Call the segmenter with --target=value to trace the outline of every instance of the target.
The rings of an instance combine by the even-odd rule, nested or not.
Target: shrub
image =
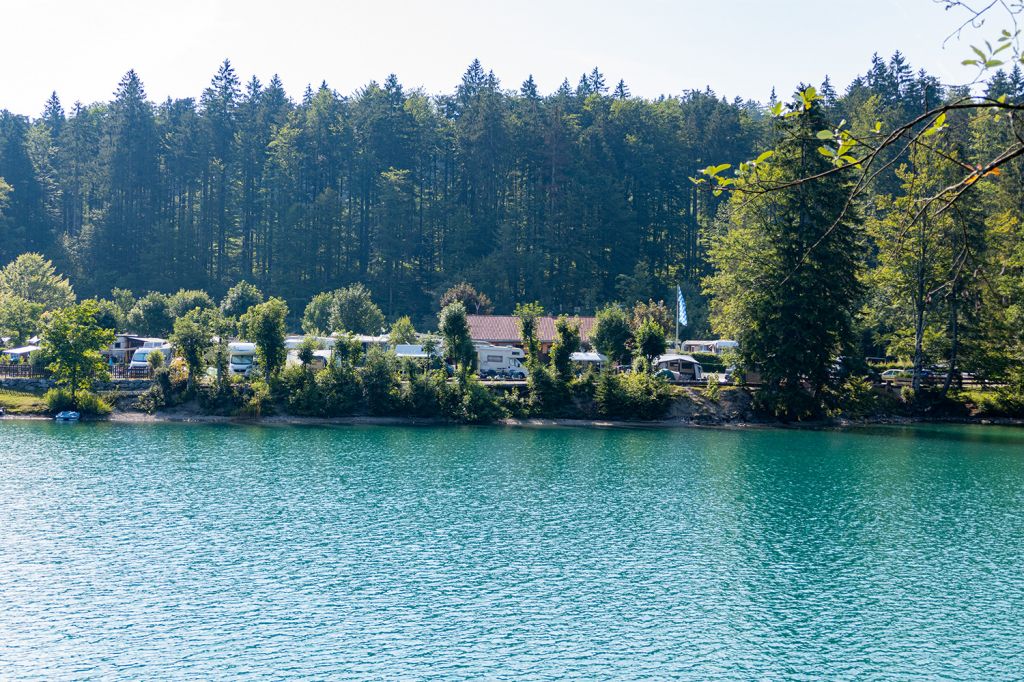
[[[852,376],[843,383],[839,391],[839,408],[842,414],[851,418],[863,418],[878,412],[879,396],[875,391],[870,380],[865,376]]]
[[[62,388],[53,388],[46,392],[44,399],[49,410],[54,413],[69,410],[75,410],[88,415],[109,415],[112,411],[112,406],[105,400],[96,394],[88,391],[79,391],[73,400],[70,390]]]
[[[277,386],[279,394],[283,396],[286,410],[290,415],[319,416],[324,414],[324,400],[321,394],[314,374],[301,366],[289,366],[283,372]]]
[[[349,415],[358,409],[362,396],[362,389],[359,378],[351,364],[347,362],[336,362],[316,373],[315,380],[321,401],[319,415],[333,417]]]
[[[709,401],[717,403],[720,399],[720,394],[721,392],[720,385],[716,377],[712,377],[708,376],[706,383],[706,387],[704,391],[704,395]]]
[[[370,413],[376,415],[385,415],[393,413],[400,404],[400,397],[397,359],[393,353],[383,351],[378,348],[373,348],[367,353],[365,365],[360,370],[360,376],[367,407]]]
[[[157,370],[163,367],[165,359],[162,350],[156,349],[147,354],[147,362],[151,370]]]
[[[598,413],[604,417],[632,420],[656,420],[663,418],[671,399],[669,386],[665,381],[646,372],[631,372],[623,374],[615,374],[605,370],[598,379],[595,389],[595,397]]]
[[[975,392],[971,395],[980,416],[1003,417],[1017,417],[1024,416],[1024,397],[1010,390],[1004,390],[993,392]]]
[[[245,401],[238,413],[242,415],[255,418],[262,416],[269,406],[271,393],[269,386],[264,380],[257,380],[250,383],[249,388],[245,397]]]
[[[403,402],[411,414],[422,417],[434,417],[442,415],[442,398],[447,390],[447,378],[445,372],[441,370],[431,370],[425,372],[412,374],[402,396]]]
[[[460,420],[470,423],[490,423],[502,418],[504,414],[495,397],[476,377],[470,376],[458,382],[458,387],[462,394]]]

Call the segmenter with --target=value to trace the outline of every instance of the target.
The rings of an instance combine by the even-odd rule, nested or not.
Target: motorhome
[[[515,380],[525,380],[528,375],[528,371],[524,365],[525,359],[525,352],[519,348],[486,344],[476,344],[476,350],[478,357],[478,370],[481,377],[488,378],[501,378]]]
[[[231,373],[246,376],[250,375],[255,364],[256,354],[256,344],[245,342],[231,342],[228,344],[229,362],[229,368]]]
[[[154,343],[135,349],[131,357],[129,365],[129,369],[141,369],[149,367],[149,356],[153,351],[158,350],[164,355],[165,363],[170,361],[172,353],[172,349],[171,345],[165,342],[161,344]]]

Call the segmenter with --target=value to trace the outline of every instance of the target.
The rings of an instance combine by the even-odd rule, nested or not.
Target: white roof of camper
[[[607,357],[597,352],[581,352],[573,352],[570,356],[571,361],[589,363],[602,363],[607,362]]]
[[[674,353],[668,353],[660,356],[655,360],[655,364],[660,364],[665,362],[680,361],[699,365],[700,363],[690,355],[686,355]]]
[[[25,355],[40,349],[39,345],[29,345],[27,346],[9,349],[2,351],[2,354],[11,355]]]

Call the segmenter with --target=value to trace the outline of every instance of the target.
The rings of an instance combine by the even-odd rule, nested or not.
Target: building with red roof
[[[487,343],[498,345],[522,347],[519,319],[511,315],[472,315],[467,315],[471,338],[475,342]],[[537,334],[541,347],[541,352],[547,353],[556,338],[555,325],[555,318],[548,316],[537,318]],[[581,342],[588,343],[597,318],[590,316],[574,316],[573,319],[579,322]]]

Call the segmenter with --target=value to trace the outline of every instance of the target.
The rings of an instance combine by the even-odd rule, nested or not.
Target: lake
[[[0,422],[0,674],[5,678],[482,678],[497,679],[946,677],[964,679],[1019,679],[1024,671],[1024,429],[948,426],[830,431],[678,429],[667,430],[351,427],[264,427],[163,424],[64,424]]]

